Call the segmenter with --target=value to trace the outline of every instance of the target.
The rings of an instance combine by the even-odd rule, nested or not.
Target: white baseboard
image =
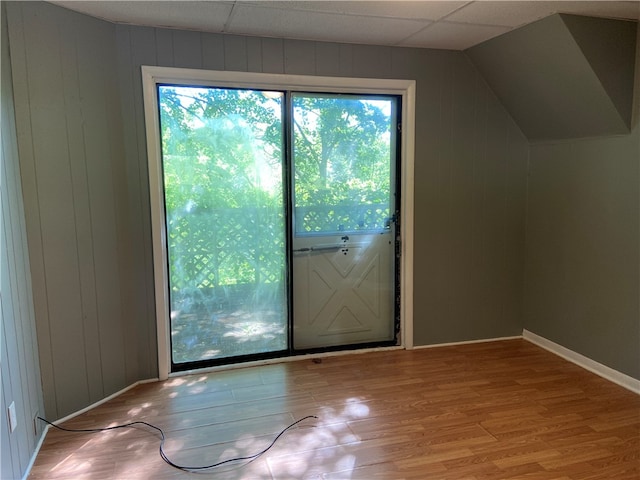
[[[501,337],[485,339],[474,340],[455,342],[443,343],[424,345],[414,345],[412,348],[413,350],[420,349],[434,348],[450,346],[454,346],[471,344],[492,342],[499,341],[507,340],[522,339],[522,335],[513,336]]]
[[[640,395],[640,380],[636,379],[602,364],[569,349],[531,332],[523,330],[522,338],[563,358],[635,393]]]
[[[158,379],[147,379],[138,381],[96,402],[80,410],[66,416],[62,418],[52,422],[56,425],[63,423],[73,418],[89,411],[117,397],[131,389],[141,384],[149,383],[158,381]]]
[[[78,411],[52,422],[56,425],[63,423],[104,403],[141,384],[158,381],[158,379],[147,379],[138,381],[98,401]],[[38,442],[31,457],[28,465],[22,480],[27,480],[28,477],[46,437],[46,436],[52,425],[46,424],[41,434]]]

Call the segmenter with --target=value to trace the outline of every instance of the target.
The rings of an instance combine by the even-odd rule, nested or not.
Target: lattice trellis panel
[[[297,233],[301,233],[355,231],[375,231],[387,228],[390,216],[388,204],[372,204],[366,205],[359,204],[355,205],[313,206],[295,207],[295,229]]]
[[[284,218],[282,212],[268,208],[237,208],[233,209],[209,209],[181,214],[171,214],[168,222],[170,283],[173,292],[216,291],[225,286],[256,284],[274,284],[282,282],[285,261],[284,238]],[[389,211],[387,204],[374,205],[303,207],[296,208],[297,231],[301,233],[380,230],[388,227]]]
[[[171,287],[173,291],[200,289],[213,289],[226,285],[265,283],[273,283],[281,280],[284,261],[283,215],[270,209],[244,208],[240,209],[218,209],[173,216],[169,222],[169,256]]]

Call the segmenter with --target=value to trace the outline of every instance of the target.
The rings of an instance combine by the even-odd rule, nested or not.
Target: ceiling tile
[[[464,23],[488,25],[499,25],[503,26],[516,27],[547,16],[554,12],[556,5],[562,2],[546,1],[482,1],[480,2],[474,2],[455,12],[446,19],[447,21]]]
[[[81,1],[55,0],[49,2],[112,22],[216,32],[223,32],[271,37],[290,38],[365,44],[414,46],[427,48],[464,49],[517,27],[530,23],[554,13],[566,13],[614,18],[640,19],[640,0],[630,1],[375,1],[280,1],[209,0],[189,1],[166,0],[138,1]]]
[[[376,17],[345,15],[293,10],[285,10],[254,5],[236,5],[233,14],[226,31],[230,33],[263,36],[273,36],[276,31],[278,37],[325,41],[337,41],[351,43],[370,43],[384,45],[394,44],[409,35],[418,31],[430,22],[424,21],[401,19],[383,19]]]
[[[233,2],[227,1],[122,1],[52,1],[51,3],[73,10],[117,23],[126,23],[139,25],[156,26],[208,31],[222,31],[226,21],[233,8]]]
[[[467,1],[288,1],[250,2],[238,1],[237,5],[252,4],[267,7],[272,7],[290,10],[297,10],[370,16],[424,20],[437,20],[447,15],[466,4],[471,2]]]
[[[510,30],[510,27],[478,25],[469,24],[453,23],[442,21],[433,24],[429,26],[422,31],[402,41],[398,45],[402,46],[462,50],[502,34]]]

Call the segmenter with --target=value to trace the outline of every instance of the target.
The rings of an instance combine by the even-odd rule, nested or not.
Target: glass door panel
[[[288,350],[288,332],[285,206],[283,187],[283,127],[282,117],[284,97],[282,92],[187,86],[158,85],[169,277],[171,356],[174,370],[200,363]]]
[[[293,343],[296,350],[392,341],[395,337],[395,201],[396,126],[397,97],[379,97],[352,95],[292,93],[293,194]]]

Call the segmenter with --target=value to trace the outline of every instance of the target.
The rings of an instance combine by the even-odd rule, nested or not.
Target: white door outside
[[[294,294],[294,348],[301,349],[385,341],[393,339],[393,277],[392,237],[390,231],[379,234],[367,235],[352,235],[302,238],[295,239],[293,260]]]

